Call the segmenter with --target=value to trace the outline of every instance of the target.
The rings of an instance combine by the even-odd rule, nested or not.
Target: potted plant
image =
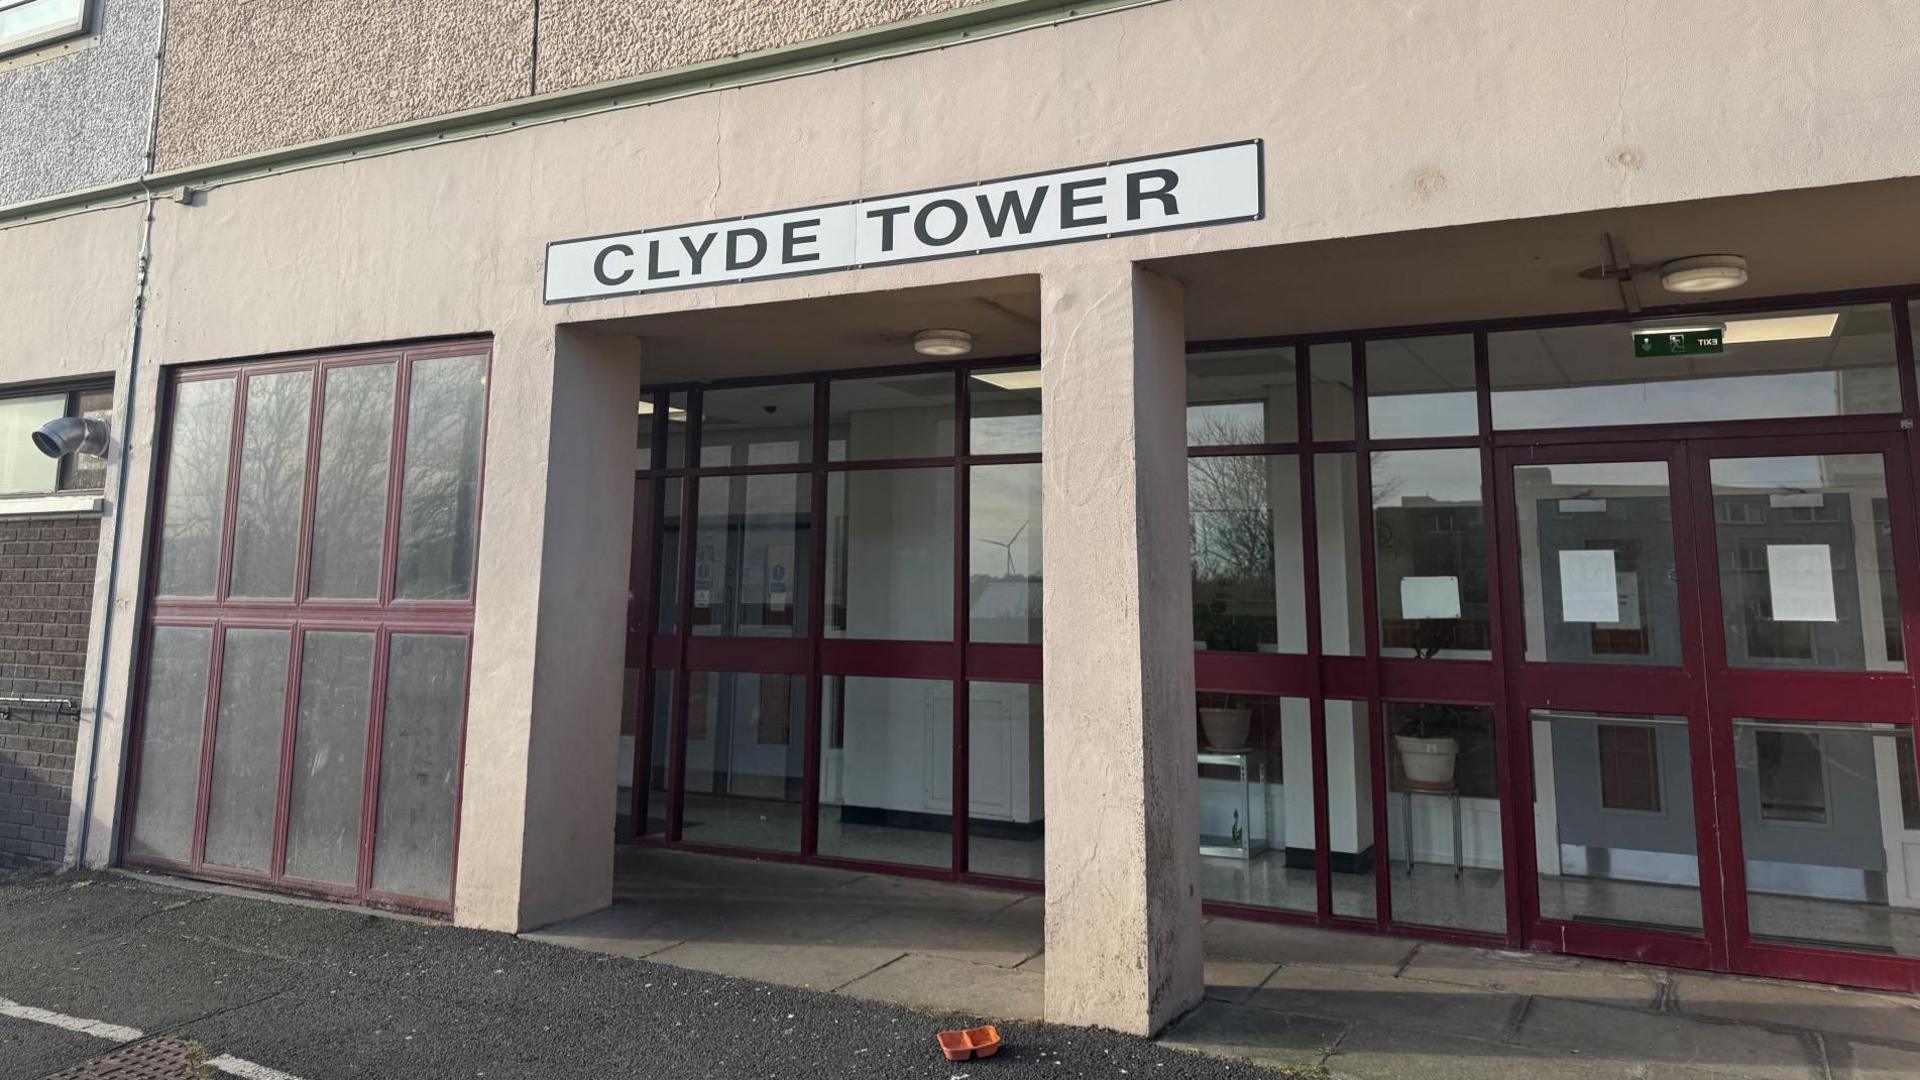
[[[1405,784],[1411,790],[1444,792],[1453,790],[1463,722],[1462,710],[1452,705],[1423,704],[1402,706],[1402,721],[1394,735]]]
[[[1201,729],[1207,746],[1217,750],[1238,750],[1247,748],[1251,722],[1252,710],[1239,699],[1228,695],[1214,697],[1215,704],[1199,706],[1198,712]]]

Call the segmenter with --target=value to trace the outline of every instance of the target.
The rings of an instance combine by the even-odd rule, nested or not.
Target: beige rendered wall
[[[451,3],[380,4],[348,0],[169,0],[157,169],[166,170],[561,90],[814,39],[965,6],[978,0],[543,0],[463,0]]]
[[[79,214],[28,226],[0,228],[0,390],[8,384],[112,373],[125,362],[129,349],[144,221],[143,206],[125,206],[113,210]]]
[[[439,335],[492,332],[496,345],[477,615],[475,730],[512,734],[522,723],[580,723],[548,744],[515,734],[485,742],[487,781],[469,793],[463,814],[482,821],[481,792],[527,806],[524,830],[462,833],[462,921],[510,929],[593,894],[605,864],[587,859],[526,875],[526,850],[571,831],[613,782],[605,763],[548,751],[592,742],[618,707],[617,687],[588,687],[567,701],[592,716],[534,713],[532,700],[550,649],[526,650],[529,624],[547,634],[548,568],[590,571],[547,561],[571,552],[551,531],[547,462],[528,461],[549,445],[558,324],[1029,274],[1049,279],[1162,256],[1920,174],[1920,145],[1909,135],[1920,101],[1909,43],[1920,34],[1920,10],[1909,4],[1775,0],[1763,22],[1735,2],[1545,5],[1518,0],[1360,5],[1259,0],[1173,0],[1165,4],[809,77],[518,129],[504,134],[211,187],[195,205],[159,204],[148,338],[152,362],[170,364]],[[1258,223],[548,308],[539,302],[543,244],[555,239],[875,195],[1252,137],[1267,140],[1268,217]],[[116,295],[121,261],[76,267],[76,287]],[[137,454],[151,441],[152,367],[142,373]],[[117,778],[125,731],[114,713],[102,767]],[[130,591],[145,552],[124,544],[119,575]],[[1050,469],[1098,444],[1049,443]],[[117,785],[101,784],[94,821],[112,822]],[[133,660],[124,634],[109,664],[122,685]],[[132,470],[129,506],[144,506],[146,470]],[[567,785],[588,789],[577,801],[550,797]],[[1274,297],[1275,322],[1284,326],[1289,298]],[[0,321],[0,357],[15,332]]]

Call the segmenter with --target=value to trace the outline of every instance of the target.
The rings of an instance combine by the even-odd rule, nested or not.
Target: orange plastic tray
[[[965,1061],[972,1057],[989,1057],[1001,1050],[1001,1040],[996,1028],[991,1025],[977,1028],[945,1031],[938,1033],[938,1042],[945,1057],[951,1061]]]

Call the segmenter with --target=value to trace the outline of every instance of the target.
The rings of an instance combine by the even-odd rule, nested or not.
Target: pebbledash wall
[[[520,76],[552,69],[559,84],[621,74],[597,47],[568,62],[543,30],[537,65],[509,25],[483,49],[388,53],[378,64],[421,71],[410,95],[368,106],[355,73],[291,114],[219,87],[275,87],[271,56],[191,59],[237,20],[287,18],[283,5],[174,4],[167,38],[190,74],[166,77],[158,183],[194,191],[121,206],[28,208],[0,227],[0,347],[98,371],[114,368],[133,295],[124,238],[150,210],[153,258],[132,408],[115,577],[97,740],[87,803],[87,863],[114,860],[136,666],[133,614],[145,571],[163,374],[178,365],[453,336],[490,335],[493,355],[454,919],[468,925],[518,931],[609,903],[623,630],[631,526],[634,400],[646,363],[646,341],[587,323],[1028,276],[1040,280],[1045,388],[1047,759],[1086,767],[1048,769],[1047,1010],[1053,1019],[1152,1032],[1198,998],[1201,985],[1192,788],[1192,638],[1185,569],[1181,284],[1139,265],[1170,257],[1918,175],[1920,151],[1903,133],[1920,107],[1908,46],[1920,29],[1912,5],[1783,0],[1759,23],[1737,3],[1566,5],[1168,0],[1134,5],[971,5],[1053,17],[1022,31],[895,41],[896,55],[728,84],[724,69],[538,111],[333,146],[217,170],[204,160],[515,97]],[[542,254],[556,240],[904,192],[1255,138],[1266,141],[1265,217],[1243,224],[580,303],[542,303]],[[816,5],[886,18],[947,5]],[[654,53],[670,64],[764,43],[751,37],[703,51]],[[214,110],[245,117],[201,142]],[[472,95],[448,98],[426,88],[471,78]],[[756,25],[733,6],[722,28]],[[546,22],[575,5],[545,2]]]

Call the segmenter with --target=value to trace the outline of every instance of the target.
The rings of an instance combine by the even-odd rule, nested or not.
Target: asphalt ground
[[[1006,1049],[992,1059],[949,1064],[937,1052],[935,1032],[980,1018],[946,1016],[572,950],[504,935],[376,915],[187,890],[115,873],[61,876],[0,871],[0,996],[23,1005],[196,1041],[212,1056],[230,1054],[303,1078],[644,1078],[654,1080],[808,1077],[898,1080],[997,1080],[1146,1077],[1158,1080],[1279,1076],[1252,1064],[1201,1057],[1132,1037],[1087,1029],[1031,1024],[1000,1024]],[[113,1050],[114,1042],[0,1015],[0,1080],[36,1078]]]

